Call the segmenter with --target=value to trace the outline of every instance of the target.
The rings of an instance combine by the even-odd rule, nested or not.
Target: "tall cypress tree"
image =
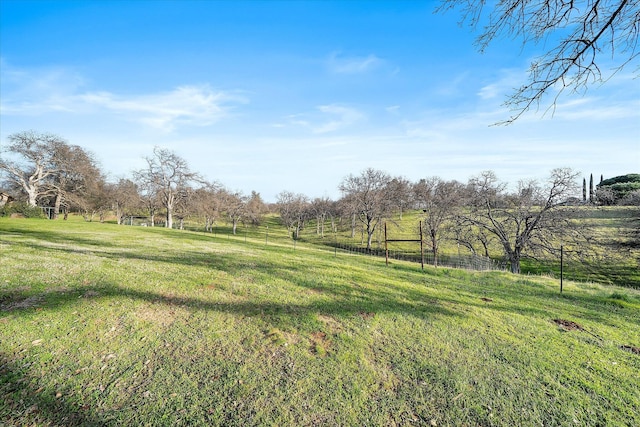
[[[593,189],[593,174],[590,174],[589,194],[589,202],[592,203],[593,203],[594,190]]]
[[[583,202],[586,202],[587,192],[586,182],[586,178],[583,178]]]

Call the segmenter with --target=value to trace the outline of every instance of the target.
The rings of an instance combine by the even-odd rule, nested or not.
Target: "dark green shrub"
[[[13,214],[19,214],[27,218],[44,218],[45,216],[41,208],[31,206],[26,203],[12,203],[0,207],[0,216],[10,216]]]
[[[601,181],[597,186],[607,186],[615,184],[624,183],[629,183],[633,182],[640,183],[640,174],[628,174],[624,175],[618,176]]]
[[[608,205],[621,203],[630,194],[636,191],[640,190],[640,174],[629,174],[615,177],[603,181],[597,185],[599,197],[598,198],[602,204]]]

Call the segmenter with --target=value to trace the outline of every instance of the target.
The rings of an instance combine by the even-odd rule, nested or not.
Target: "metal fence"
[[[480,271],[485,271],[494,270],[503,271],[507,269],[506,263],[486,257],[473,254],[463,255],[447,255],[443,254],[438,256],[437,263],[438,266],[464,269]],[[385,250],[377,248],[369,249],[362,247],[341,243],[330,244],[336,247],[342,251],[357,254],[385,257]],[[389,250],[389,259],[420,263],[422,262],[421,255],[413,252]],[[424,253],[424,265],[434,265],[434,258],[432,253]]]

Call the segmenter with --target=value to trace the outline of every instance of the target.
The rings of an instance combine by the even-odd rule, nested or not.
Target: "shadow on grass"
[[[604,296],[566,293],[561,295],[524,277],[516,276],[506,284],[495,285],[491,275],[471,275],[474,286],[466,286],[470,278],[469,273],[456,270],[442,269],[433,272],[438,278],[449,282],[448,288],[459,292],[460,298],[448,298],[443,295],[436,296],[421,288],[396,285],[386,280],[384,269],[373,271],[365,266],[362,273],[351,266],[351,276],[332,282],[316,277],[323,268],[336,268],[336,264],[318,258],[317,263],[301,262],[294,251],[284,251],[280,248],[271,248],[252,243],[238,246],[243,250],[278,251],[278,257],[265,260],[261,255],[255,256],[254,252],[205,252],[194,250],[177,250],[159,248],[155,250],[129,250],[103,240],[86,238],[84,233],[76,234],[64,232],[19,230],[15,232],[33,237],[37,242],[28,241],[19,243],[42,251],[70,253],[79,258],[88,251],[94,256],[117,260],[129,259],[222,271],[233,277],[246,274],[263,281],[282,280],[288,286],[294,286],[320,295],[308,304],[279,303],[276,296],[267,301],[230,302],[214,302],[183,296],[180,301],[162,294],[120,286],[116,283],[98,284],[102,296],[119,296],[184,305],[190,307],[249,315],[265,314],[280,316],[287,313],[303,316],[319,313],[334,315],[349,315],[361,313],[395,312],[424,317],[434,314],[457,315],[462,313],[444,308],[442,304],[462,304],[488,308],[500,311],[547,318],[554,311],[573,304],[588,309],[588,318],[609,324],[609,307],[624,309]],[[22,301],[39,296],[30,291],[8,292],[0,293],[0,310],[6,311]],[[185,237],[183,233],[161,229],[141,229],[145,232],[184,241]],[[415,272],[394,267],[394,277],[410,282],[416,280]],[[66,303],[63,296],[47,296],[44,308]],[[58,242],[82,244],[87,250],[61,246],[51,247],[45,242]],[[189,233],[189,239],[217,243],[209,235]],[[480,300],[482,295],[496,299],[490,305]],[[639,316],[629,316],[632,322],[640,324]],[[521,296],[533,300],[523,305]],[[71,291],[77,297],[81,289]],[[514,292],[513,286],[518,286],[518,292]],[[370,283],[358,283],[363,279]]]
[[[98,283],[89,287],[81,286],[54,291],[46,292],[41,299],[34,299],[34,305],[20,304],[34,297],[30,290],[18,291],[4,295],[0,312],[10,313],[18,316],[33,313],[33,310],[54,310],[67,305],[77,304],[80,298],[90,290],[89,298],[127,298],[154,303],[160,303],[172,306],[180,306],[196,310],[224,312],[245,317],[260,317],[274,327],[297,327],[305,322],[302,320],[320,315],[328,315],[340,317],[359,315],[367,317],[380,313],[399,313],[424,318],[436,315],[460,316],[460,314],[446,308],[432,298],[428,298],[419,292],[408,292],[401,295],[390,290],[354,292],[346,287],[332,288],[317,285],[312,288],[320,293],[331,293],[331,298],[313,298],[307,303],[280,302],[271,300],[228,301],[228,296],[217,300],[177,295],[166,288],[164,292],[157,292],[135,289],[112,284]]]
[[[576,316],[609,326],[614,325],[621,318],[630,323],[640,325],[640,293],[633,289],[613,291],[603,287],[593,291],[580,290],[581,283],[574,283],[561,294],[559,290],[559,283],[556,289],[527,276],[508,273],[490,273],[471,273],[465,277],[460,270],[451,270],[447,273],[444,269],[434,274],[455,276],[458,280],[450,280],[447,287],[459,296],[452,298],[445,295],[438,295],[437,299],[441,301],[510,314],[515,314],[550,319],[564,311],[570,316]]]
[[[0,425],[27,425],[90,426],[97,426],[106,425],[105,421],[100,419],[88,409],[75,405],[62,395],[53,394],[50,390],[37,389],[37,379],[28,374],[18,361],[13,360],[7,355],[0,351],[0,396],[2,396],[2,403],[0,403]]]
[[[19,230],[20,233],[32,236],[40,242],[73,242],[85,247],[94,246],[96,251],[81,250],[71,247],[51,247],[44,243],[24,242],[19,243],[42,251],[71,253],[80,257],[88,251],[94,256],[117,260],[130,259],[222,271],[234,277],[241,274],[247,274],[267,280],[281,280],[290,286],[296,286],[310,292],[321,294],[328,298],[313,299],[309,304],[280,303],[271,301],[227,302],[213,302],[190,297],[168,297],[164,294],[144,291],[107,283],[97,285],[102,296],[119,296],[184,305],[188,307],[230,312],[250,316],[265,314],[277,316],[288,313],[303,316],[319,313],[341,316],[362,313],[395,312],[424,317],[434,314],[457,315],[462,313],[443,308],[442,303],[473,305],[499,311],[542,317],[546,317],[563,305],[575,304],[589,310],[588,317],[594,320],[609,324],[607,308],[616,304],[602,296],[566,293],[561,295],[551,289],[519,276],[509,284],[495,285],[491,276],[471,276],[476,283],[470,287],[463,283],[469,280],[468,273],[456,270],[440,269],[433,273],[441,279],[449,281],[448,288],[458,288],[460,298],[448,298],[442,295],[436,296],[420,288],[391,284],[385,277],[385,270],[365,270],[364,279],[360,279],[354,268],[352,276],[333,283],[317,278],[318,270],[337,267],[325,259],[318,259],[318,263],[300,262],[294,251],[284,251],[249,243],[239,247],[258,249],[262,251],[278,250],[278,258],[267,261],[251,252],[204,252],[193,250],[166,250],[159,248],[154,251],[116,250],[119,246],[67,233],[28,231]],[[21,301],[38,296],[28,291],[0,293],[0,311],[5,311]],[[416,279],[415,272],[393,267],[395,276],[409,282]],[[145,232],[183,239],[183,233],[162,230],[144,230]],[[64,297],[47,296],[43,309],[64,303]],[[210,236],[189,233],[189,238],[215,243]],[[70,304],[84,289],[69,289],[75,296],[69,299]],[[499,299],[489,304],[479,299],[483,296]],[[521,297],[534,299],[527,304],[522,304]],[[366,280],[376,282],[361,284],[359,280]],[[640,324],[637,316],[630,321]],[[513,286],[518,286],[519,292],[514,292]]]
[[[86,286],[79,285],[45,293],[36,306],[10,309],[11,315],[16,317],[36,315],[41,311],[53,311],[91,299],[95,300],[124,298],[172,307],[180,306],[196,311],[212,311],[228,313],[241,317],[254,317],[266,325],[265,329],[275,328],[285,330],[292,328],[305,332],[317,331],[317,316],[357,317],[356,326],[361,322],[370,322],[373,316],[381,312],[401,313],[422,317],[437,315],[458,315],[417,291],[400,292],[392,288],[378,290],[364,289],[358,292],[359,286],[347,283],[339,285],[323,284],[301,273],[301,267],[290,266],[284,261],[273,266],[262,265],[254,266],[260,273],[280,278],[287,278],[292,285],[317,291],[307,302],[279,302],[277,294],[268,300],[251,300],[229,301],[225,299],[214,300],[215,294],[211,296],[195,291],[194,296],[173,294],[171,287],[165,287],[160,291],[139,289],[105,281]],[[101,414],[92,408],[81,409],[63,396],[57,397],[50,392],[37,389],[37,381],[22,355],[13,360],[0,353],[0,394],[5,401],[0,406],[0,415],[17,425],[25,424],[78,425],[108,425],[109,421],[100,418]],[[234,271],[248,267],[245,263],[225,254],[216,260],[218,266],[222,265]],[[15,290],[10,297],[14,302],[30,298],[31,290]],[[194,254],[187,254],[188,262],[180,257],[171,261],[192,265]],[[202,255],[197,262],[209,265],[210,261]],[[165,263],[173,256],[156,259]],[[109,308],[106,302],[100,304],[106,312]],[[321,294],[330,294],[330,298],[323,298]],[[0,317],[8,311],[0,311]],[[308,324],[311,319],[316,326]],[[298,280],[292,280],[292,276],[297,276]],[[115,256],[108,253],[101,256]],[[200,290],[206,290],[205,283]]]
[[[85,237],[90,233],[84,232],[77,234],[67,231],[62,232],[31,228],[26,228],[4,228],[2,232],[15,234],[45,242],[57,244],[73,244],[99,248],[100,247],[112,247],[117,246],[105,239],[91,238]],[[49,247],[41,245],[32,245],[20,240],[18,244],[22,246],[43,247]],[[12,241],[4,242],[14,244]],[[0,240],[4,240],[1,234]],[[68,251],[73,252],[73,250]]]
[[[395,311],[422,316],[439,310],[444,314],[454,314],[444,309],[425,293],[420,290],[391,285],[382,271],[374,275],[368,270],[363,270],[352,277],[342,277],[340,281],[329,282],[317,278],[318,270],[324,268],[336,268],[335,264],[322,259],[317,262],[301,262],[295,252],[252,244],[241,246],[243,250],[251,247],[268,252],[272,250],[277,252],[277,258],[270,257],[268,262],[251,252],[205,252],[194,250],[177,250],[159,248],[155,250],[129,250],[113,244],[105,244],[101,241],[66,233],[30,231],[18,232],[34,237],[37,241],[25,241],[18,243],[46,253],[67,253],[78,257],[79,263],[87,252],[93,256],[116,260],[128,259],[190,267],[198,267],[214,271],[222,271],[234,277],[245,273],[264,281],[282,280],[287,286],[296,286],[308,292],[322,294],[327,297],[310,305],[269,302],[251,302],[236,305],[208,302],[186,297],[179,303],[186,306],[217,310],[234,311],[244,315],[252,315],[258,313],[297,313],[320,312],[338,315],[365,312]],[[130,289],[113,284],[97,284],[103,296],[127,296],[132,298],[156,301],[163,298],[161,294]],[[14,291],[5,290],[0,296],[0,309],[5,311],[21,301],[40,296],[31,290]],[[143,230],[152,233],[162,233],[162,237],[170,236],[184,240],[184,236],[179,233],[167,233],[162,230]],[[80,250],[74,247],[51,246],[47,243],[60,242],[83,245]],[[209,236],[189,235],[190,239],[204,240],[215,243]],[[48,293],[43,307],[48,307],[55,298]],[[67,291],[77,297],[80,289],[73,290],[66,287]],[[374,283],[359,283],[359,279],[371,281],[373,276]],[[108,282],[109,278],[101,280]]]

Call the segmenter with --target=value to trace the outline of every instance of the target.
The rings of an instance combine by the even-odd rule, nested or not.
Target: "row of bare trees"
[[[339,184],[342,198],[335,202],[325,199],[310,200],[303,195],[286,192],[279,193],[277,205],[282,220],[296,239],[306,222],[315,219],[317,233],[322,234],[325,221],[330,218],[332,224],[349,222],[353,236],[358,225],[367,237],[367,249],[371,249],[374,234],[385,221],[391,221],[408,208],[421,210],[427,243],[433,255],[436,266],[441,242],[446,239],[457,242],[473,252],[489,256],[491,247],[499,246],[513,273],[519,273],[522,257],[559,251],[559,241],[579,247],[579,242],[587,240],[586,231],[577,225],[578,210],[566,203],[578,194],[577,174],[570,169],[554,169],[546,182],[540,183],[534,180],[521,181],[513,189],[498,179],[494,172],[488,171],[470,179],[466,184],[432,177],[413,183],[401,177],[393,177],[382,171],[369,168],[356,175],[349,175]]]
[[[278,195],[276,206],[282,222],[296,239],[307,223],[315,222],[317,235],[325,236],[325,224],[330,223],[332,233],[340,226],[346,230],[350,226],[352,238],[359,227],[366,238],[366,247],[371,250],[373,236],[383,222],[390,221],[407,209],[419,209],[430,249],[436,264],[442,240],[450,239],[474,252],[489,256],[491,248],[500,247],[513,272],[519,272],[521,258],[557,251],[561,241],[578,248],[578,239],[586,240],[584,230],[576,226],[577,211],[566,203],[580,194],[576,173],[569,169],[553,169],[547,182],[521,181],[514,188],[500,181],[492,171],[484,172],[464,183],[432,177],[413,183],[402,177],[394,177],[382,171],[369,168],[356,175],[349,175],[338,185],[343,197],[336,201],[325,198],[309,199],[306,195],[283,191]],[[89,219],[97,213],[114,212],[120,224],[126,216],[145,215],[153,227],[158,215],[164,215],[164,227],[183,228],[186,218],[197,219],[209,232],[217,220],[224,218],[231,226],[235,235],[238,224],[259,224],[267,209],[258,192],[248,195],[228,190],[218,183],[206,182],[200,174],[191,170],[185,160],[172,151],[156,147],[143,168],[133,172],[132,179],[124,178],[114,183],[107,182],[104,175],[91,155],[78,146],[70,145],[59,137],[30,131],[11,135],[6,152],[13,156],[11,161],[3,152],[0,169],[8,188],[23,193],[28,204],[53,208],[55,218],[60,210],[77,209]]]
[[[155,147],[151,156],[145,158],[146,167],[133,172],[132,179],[122,178],[115,183],[109,182],[92,155],[81,147],[67,143],[64,139],[52,134],[27,131],[10,135],[0,161],[0,172],[7,192],[23,195],[26,205],[47,208],[52,219],[58,218],[59,214],[74,210],[81,212],[86,219],[90,220],[97,214],[102,220],[107,212],[114,212],[119,225],[126,216],[141,215],[150,217],[150,225],[154,226],[158,214],[164,214],[164,225],[169,228],[174,226],[174,217],[179,221],[178,227],[183,228],[186,217],[198,217],[204,219],[205,229],[210,231],[217,219],[226,218],[231,224],[235,235],[238,223],[258,224],[265,212],[266,207],[259,194],[254,191],[250,196],[228,190],[219,184],[206,182],[198,173],[191,171],[186,160],[169,150]]]
[[[216,183],[208,182],[199,174],[190,169],[186,160],[169,150],[155,147],[152,156],[145,158],[147,167],[133,172],[133,180],[121,179],[116,186],[113,199],[113,206],[119,225],[125,216],[135,212],[142,212],[149,217],[152,227],[156,222],[156,217],[159,212],[164,214],[164,227],[174,228],[174,217],[178,222],[177,228],[183,229],[185,218],[198,218],[203,221],[205,230],[210,232],[218,219],[225,218],[232,226],[232,233],[236,235],[238,223],[258,225],[266,211],[266,206],[259,193],[254,191],[249,196],[237,191],[231,191]]]

